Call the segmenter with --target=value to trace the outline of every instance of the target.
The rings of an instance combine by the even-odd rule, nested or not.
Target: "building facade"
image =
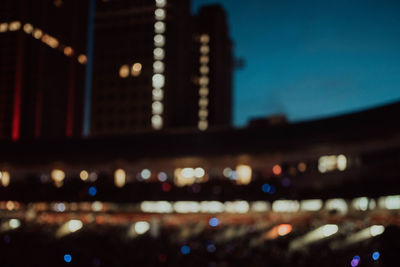
[[[49,139],[80,136],[82,122],[81,118],[85,67],[87,8],[87,1],[43,1],[8,0],[0,2],[0,102],[0,138],[13,140],[42,138]]]

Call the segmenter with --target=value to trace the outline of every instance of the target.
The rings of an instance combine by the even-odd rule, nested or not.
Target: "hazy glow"
[[[183,170],[182,168],[181,175],[185,178],[193,178],[194,176],[194,169],[192,168],[184,168]]]
[[[64,48],[64,54],[67,56],[72,56],[73,54],[73,49],[70,47],[68,46]]]
[[[6,32],[8,29],[8,23],[1,23],[0,26],[0,32]]]
[[[20,29],[21,27],[21,22],[17,21],[14,21],[10,23],[9,26],[9,30],[12,31],[16,31]]]
[[[159,88],[154,88],[152,92],[154,102],[155,101],[161,101],[163,98],[163,90]]]
[[[160,34],[156,34],[154,37],[154,45],[157,47],[161,47],[165,45],[165,38],[164,36]]]
[[[379,201],[380,206],[387,209],[391,210],[395,210],[400,209],[400,195],[392,195],[394,196],[389,196],[380,198]]]
[[[206,75],[209,73],[209,67],[207,66],[201,66],[199,70],[201,74]]]
[[[126,78],[128,77],[130,73],[129,66],[125,64],[126,65],[122,65],[120,68],[119,72],[119,76],[122,78]]]
[[[114,173],[114,183],[116,187],[122,188],[126,183],[126,174],[125,170],[121,169],[116,169]]]
[[[146,180],[148,180],[151,176],[151,171],[148,169],[143,169],[141,172],[141,177]]]
[[[297,167],[300,172],[305,172],[307,168],[307,167],[306,163],[302,162],[300,162]]]
[[[152,110],[153,114],[162,114],[163,112],[163,105],[160,101],[156,101],[152,103]]]
[[[296,212],[298,211],[300,206],[298,201],[294,200],[276,200],[278,201],[274,201],[272,205],[272,208],[274,212]]]
[[[358,210],[365,211],[368,209],[369,205],[369,201],[367,197],[359,197],[361,198],[357,198],[352,201],[352,205],[354,209]]]
[[[146,233],[150,228],[150,224],[148,222],[144,221],[138,221],[140,222],[136,222],[134,228],[135,232],[139,235]]]
[[[199,95],[202,97],[204,97],[208,96],[209,92],[209,89],[206,87],[201,87],[199,91]]]
[[[86,55],[85,55],[82,54],[78,56],[78,62],[81,64],[86,64],[87,63],[87,59]]]
[[[303,236],[297,238],[292,241],[289,245],[289,250],[297,250],[304,249],[307,245],[322,239],[326,238],[335,234],[338,232],[338,226],[334,224],[328,224],[323,226],[322,226],[310,232]]]
[[[23,28],[23,29],[25,33],[30,34],[33,32],[33,27],[30,23],[26,23]]]
[[[201,78],[200,76],[199,83],[201,86],[207,86],[209,83],[209,78],[206,76],[202,76]]]
[[[166,13],[164,9],[159,8],[155,10],[155,18],[158,20],[164,20],[166,17]]]
[[[75,232],[79,230],[83,227],[83,223],[79,220],[71,220],[66,224],[68,225],[68,229],[71,233]]]
[[[166,29],[165,23],[161,21],[157,21],[154,25],[154,29],[155,33],[160,34],[164,33],[165,31],[165,27]]]
[[[249,211],[250,207],[249,203],[246,201],[235,201],[233,202],[226,202],[225,204],[225,208],[226,212],[231,213],[239,213],[241,214],[246,213]]]
[[[302,200],[300,203],[300,209],[304,211],[317,211],[321,209],[323,205],[323,201],[319,199],[314,199],[310,200]]]
[[[209,62],[209,56],[206,56],[204,55],[200,57],[200,63],[203,64],[208,64]]]
[[[200,37],[200,42],[203,43],[209,43],[210,39],[210,36],[207,34],[202,34]]]
[[[202,213],[220,213],[224,212],[225,209],[225,205],[222,203],[218,201],[202,201],[200,204],[200,209]]]
[[[87,181],[88,177],[89,179],[89,174],[86,170],[82,170],[80,173],[80,179],[83,181]]]
[[[279,236],[284,236],[288,234],[292,231],[292,226],[289,224],[282,224],[280,225],[279,225],[277,229]]]
[[[223,171],[223,175],[227,178],[231,178],[232,174],[232,169],[227,167],[227,169],[226,167]]]
[[[165,83],[165,78],[163,74],[155,74],[154,76],[153,74],[152,83],[154,88],[160,88],[164,87]]]
[[[210,51],[210,47],[207,45],[201,45],[200,50],[200,52],[204,55],[208,54]]]
[[[281,175],[282,171],[282,170],[281,166],[277,164],[278,165],[274,165],[272,169],[272,171],[276,176]]]
[[[51,173],[51,177],[56,184],[57,186],[61,186],[63,182],[63,181],[65,178],[65,172],[61,170],[57,169],[53,169]]]
[[[384,232],[385,229],[384,226],[380,225],[374,225],[370,227],[370,233],[372,237],[374,237],[380,235]]]
[[[268,202],[262,201],[256,201],[251,204],[251,210],[254,212],[267,212],[270,208],[270,206]]]
[[[208,114],[208,110],[204,109],[200,109],[199,112],[199,114],[198,114],[200,118],[205,118],[203,119],[207,118]]]
[[[161,129],[163,125],[163,120],[161,116],[159,115],[155,115],[153,116],[152,117],[151,121],[152,123],[152,127],[157,130]]]
[[[196,178],[200,178],[204,177],[205,173],[205,170],[203,168],[197,167],[199,168],[194,169],[194,175]]]
[[[155,61],[153,64],[153,71],[156,73],[163,73],[164,71],[164,63],[161,61]]]
[[[348,207],[346,201],[343,199],[328,199],[325,204],[325,208],[328,210],[336,210],[343,214],[346,214],[348,210]]]
[[[3,187],[7,187],[9,185],[10,181],[10,176],[9,172],[5,171],[1,172],[0,173],[0,178],[1,184]]]
[[[198,122],[198,126],[199,130],[204,131],[208,129],[208,121],[204,120],[201,120]]]
[[[154,56],[154,59],[157,60],[163,60],[165,56],[165,52],[163,48],[162,48],[159,47],[155,48],[153,52]]]
[[[151,213],[172,213],[173,211],[173,209],[172,204],[166,201],[161,201],[153,202],[149,201],[145,201],[141,203],[140,206],[142,212]]]
[[[35,29],[33,32],[33,36],[35,39],[39,39],[43,36],[43,32],[39,29]]]
[[[98,201],[96,201],[92,203],[92,210],[96,212],[98,212],[102,210],[103,209],[103,205],[102,202]]]
[[[142,66],[140,63],[137,63],[133,64],[133,65],[131,69],[131,72],[132,76],[136,77],[140,75],[141,74]]]
[[[178,213],[196,213],[200,211],[200,204],[196,202],[192,201],[177,201],[179,202],[175,202],[173,206],[175,211]]]
[[[15,229],[19,227],[20,227],[21,223],[20,224],[20,220],[16,219],[12,219],[10,220],[9,221],[9,226],[11,229]]]
[[[246,165],[239,165],[236,167],[237,179],[237,184],[242,185],[246,185],[250,183],[251,182],[252,174],[252,169],[250,166]]]
[[[156,6],[158,7],[162,7],[166,6],[167,1],[165,0],[156,0]]]

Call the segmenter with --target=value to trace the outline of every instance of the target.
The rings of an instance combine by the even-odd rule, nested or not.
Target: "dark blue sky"
[[[400,100],[400,0],[338,0],[332,1],[310,0],[192,0],[194,12],[203,4],[221,3],[227,11],[232,38],[235,44],[235,56],[245,58],[246,68],[236,72],[234,82],[234,124],[243,127],[249,119],[284,112],[290,121],[298,121],[307,120],[350,112]]]

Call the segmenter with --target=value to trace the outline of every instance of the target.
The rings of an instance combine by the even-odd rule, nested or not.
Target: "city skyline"
[[[350,2],[342,0],[329,3],[312,0],[302,1],[253,1],[247,2],[228,0],[192,0],[193,13],[202,5],[219,3],[226,9],[233,39],[235,56],[245,60],[245,69],[234,72],[234,126],[246,126],[248,120],[278,113],[285,113],[289,121],[300,121],[332,116],[386,104],[400,99],[399,78],[400,67],[398,63],[400,58],[400,21],[398,17],[400,6],[398,1],[387,1],[384,5],[375,0]]]

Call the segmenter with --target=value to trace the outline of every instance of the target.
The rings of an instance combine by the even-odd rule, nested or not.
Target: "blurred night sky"
[[[400,0],[337,0],[333,1],[307,0],[192,0],[194,13],[201,5],[219,3],[226,9],[230,26],[230,33],[235,45],[235,57],[245,58],[245,68],[235,72],[234,87],[234,125],[243,127],[250,119],[284,112],[290,121],[300,121],[336,115],[364,109],[400,100]]]

